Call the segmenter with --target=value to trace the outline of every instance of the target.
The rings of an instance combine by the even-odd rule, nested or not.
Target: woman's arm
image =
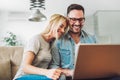
[[[58,78],[59,78],[61,71],[62,70],[56,69],[45,69],[36,67],[32,65],[32,63],[35,57],[34,53],[31,51],[29,51],[25,53],[23,65],[23,70],[25,73],[32,74],[44,75],[55,80]]]

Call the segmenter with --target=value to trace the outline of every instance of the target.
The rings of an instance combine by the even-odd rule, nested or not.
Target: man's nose
[[[80,25],[82,23],[78,20],[76,20],[75,24],[78,25]]]

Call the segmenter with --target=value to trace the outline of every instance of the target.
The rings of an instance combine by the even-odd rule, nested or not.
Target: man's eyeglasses
[[[69,18],[71,22],[74,22],[79,21],[81,23],[85,21],[85,18]]]

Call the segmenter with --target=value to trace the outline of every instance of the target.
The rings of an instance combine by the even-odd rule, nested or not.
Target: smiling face
[[[59,39],[66,31],[68,27],[68,22],[67,18],[59,14],[55,14],[51,16],[50,19],[49,23],[45,31],[43,32],[46,34],[48,34],[53,38]]]
[[[53,40],[54,39],[58,39],[68,30],[69,22],[68,24],[68,19],[62,15],[58,14],[53,14],[50,18],[47,25],[45,31],[44,29],[43,34],[47,36],[48,38]]]
[[[70,30],[72,33],[79,34],[80,33],[82,28],[84,24],[85,18],[84,19],[84,14],[82,10],[78,10],[74,9],[75,10],[71,10],[68,15],[69,22],[70,26]]]
[[[60,38],[65,32],[66,28],[67,30],[67,24],[65,20],[64,22],[59,25],[57,26],[59,26],[57,30],[57,34],[56,38]]]

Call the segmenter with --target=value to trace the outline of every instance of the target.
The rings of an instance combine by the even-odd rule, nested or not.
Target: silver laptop
[[[96,78],[101,78],[110,76],[119,75],[120,75],[120,45],[114,44],[91,44],[93,45],[89,44],[81,44],[79,47],[79,49],[76,62],[73,78],[73,80],[77,80]]]

